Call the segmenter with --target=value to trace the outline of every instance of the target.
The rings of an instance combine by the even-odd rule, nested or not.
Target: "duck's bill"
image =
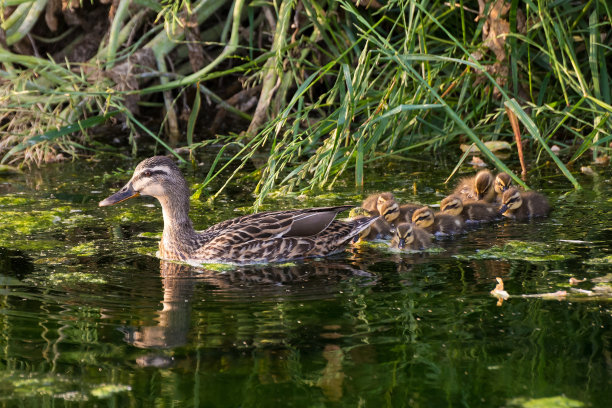
[[[501,213],[502,215],[508,210],[508,206],[504,204],[503,206],[502,204],[498,211],[500,215]]]
[[[127,184],[129,185],[124,186],[121,190],[114,194],[99,202],[99,206],[108,206],[120,203],[129,199],[135,197],[139,196],[139,193],[132,188],[131,184]]]

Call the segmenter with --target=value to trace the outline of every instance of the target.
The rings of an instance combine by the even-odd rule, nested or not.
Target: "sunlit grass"
[[[272,192],[298,190],[303,192],[331,188],[342,172],[353,171],[356,186],[364,186],[364,169],[374,161],[390,157],[410,163],[406,155],[445,148],[455,149],[460,162],[459,143],[474,143],[492,166],[505,171],[511,170],[485,146],[483,141],[502,140],[515,143],[506,108],[518,117],[527,149],[535,152],[534,168],[547,161],[553,163],[575,188],[580,188],[569,167],[573,162],[609,154],[612,137],[610,81],[607,62],[611,53],[609,31],[612,11],[606,2],[594,1],[578,5],[568,2],[510,2],[508,11],[495,21],[490,2],[477,20],[478,11],[440,1],[427,2],[389,1],[379,9],[359,7],[352,1],[279,1],[268,3],[216,0],[168,3],[142,2],[129,11],[120,5],[96,56],[84,65],[22,55],[0,49],[3,65],[0,89],[0,122],[2,162],[50,161],[60,153],[77,154],[93,148],[87,129],[109,119],[117,111],[131,133],[131,151],[138,153],[135,134],[144,134],[165,149],[186,146],[194,154],[221,143],[222,147],[197,195],[215,178],[234,170],[222,185],[222,190],[246,164],[263,154],[268,158],[255,160],[258,170],[256,207]],[[218,135],[198,142],[198,128],[206,128],[202,113],[211,101],[251,122],[243,134]],[[221,78],[227,83],[240,80],[250,86],[263,85],[256,104],[242,113],[215,94],[214,83]],[[190,66],[182,16],[187,9],[200,24],[202,42],[210,56],[208,63],[196,70]],[[128,98],[136,97],[143,104],[157,96],[165,108],[161,128],[152,130],[131,106]],[[135,57],[143,65],[132,73],[137,81],[118,83],[116,72]],[[497,48],[484,41],[483,33],[491,33],[494,21],[507,23],[508,31],[493,37],[502,45]],[[25,22],[11,15],[2,27],[15,32],[26,30]],[[190,114],[180,120],[177,109],[187,102]],[[27,13],[34,4],[22,3],[14,12]],[[139,30],[140,40],[129,42],[130,35]],[[551,149],[554,144],[561,149],[559,158]]]

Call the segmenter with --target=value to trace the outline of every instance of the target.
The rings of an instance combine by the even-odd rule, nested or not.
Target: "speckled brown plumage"
[[[418,250],[430,248],[432,245],[433,235],[427,231],[411,223],[400,223],[397,227],[391,242],[391,247],[401,249]]]
[[[500,212],[506,217],[517,220],[522,221],[538,217],[547,217],[550,211],[550,206],[546,197],[539,193],[531,191],[527,192],[522,192],[515,188],[511,188],[504,192],[502,199],[502,205]]]
[[[440,213],[434,214],[430,208],[425,206],[414,212],[412,222],[417,226],[431,233],[445,235],[452,235],[464,233],[464,223],[462,218],[450,214]]]
[[[502,218],[499,212],[500,204],[483,202],[479,201],[468,202],[464,204],[458,195],[453,194],[442,200],[440,204],[441,213],[445,213],[462,217],[465,222],[491,222]]]
[[[248,215],[221,222],[201,232],[196,232],[189,217],[189,188],[179,169],[171,159],[163,156],[157,156],[143,161],[137,166],[131,179],[120,191],[100,202],[100,206],[112,205],[139,195],[151,195],[158,199],[162,207],[164,222],[164,229],[159,247],[159,255],[162,259],[209,262],[254,263],[273,262],[328,255],[341,251],[352,239],[379,217],[366,217],[362,219],[343,222],[334,219],[337,214],[352,207],[351,205],[266,212]]]

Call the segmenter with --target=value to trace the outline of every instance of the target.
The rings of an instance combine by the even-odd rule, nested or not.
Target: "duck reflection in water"
[[[348,263],[326,259],[319,261],[314,260],[303,263],[293,264],[240,267],[224,272],[194,267],[184,264],[160,260],[160,269],[163,291],[162,309],[158,312],[155,325],[119,328],[124,334],[124,340],[137,348],[167,350],[187,345],[191,320],[192,298],[197,284],[205,291],[213,291],[219,295],[217,299],[222,301],[225,294],[239,294],[248,291],[250,297],[255,293],[264,297],[297,293],[319,296],[325,298],[337,293],[340,285],[345,283],[347,279],[354,278],[357,286],[376,284],[376,277]],[[173,364],[173,360],[166,351],[139,357],[136,362],[142,366],[166,367]],[[251,341],[251,345],[257,345],[255,341]],[[228,342],[234,342],[228,338]]]

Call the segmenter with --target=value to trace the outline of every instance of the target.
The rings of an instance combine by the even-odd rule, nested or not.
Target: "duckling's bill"
[[[110,206],[127,200],[136,197],[140,195],[139,192],[135,191],[132,187],[131,183],[129,183],[120,190],[114,194],[99,202],[99,207],[106,206]]]

